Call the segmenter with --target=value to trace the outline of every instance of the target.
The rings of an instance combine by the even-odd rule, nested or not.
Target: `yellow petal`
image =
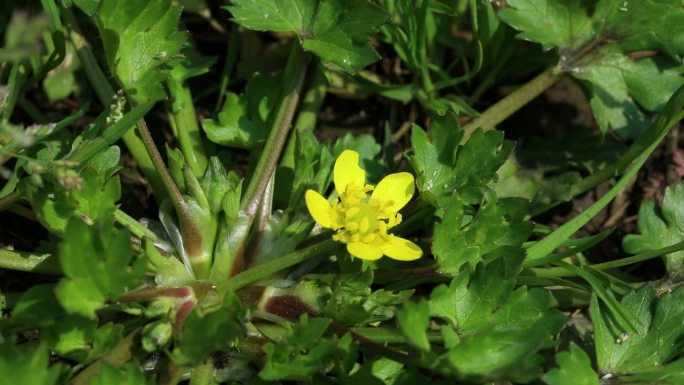
[[[418,259],[422,256],[422,250],[414,243],[406,239],[392,235],[390,237],[386,242],[381,245],[382,253],[393,259],[403,261],[410,261]]]
[[[344,150],[336,160],[333,171],[333,177],[336,191],[341,196],[346,190],[348,185],[354,185],[363,188],[365,183],[365,171],[359,167],[359,155],[356,151],[348,150]]]
[[[375,188],[371,196],[371,200],[383,203],[390,202],[388,208],[393,212],[397,212],[410,201],[415,191],[415,187],[414,178],[412,174],[404,172],[387,175],[381,180]]]
[[[305,192],[305,199],[306,205],[313,219],[323,227],[328,228],[335,229],[339,228],[337,217],[338,215],[333,209],[330,203],[319,193],[310,189]]]
[[[347,249],[350,254],[361,259],[374,261],[382,257],[383,253],[381,249],[378,245],[374,244],[369,244],[361,242],[352,242],[347,244]]]

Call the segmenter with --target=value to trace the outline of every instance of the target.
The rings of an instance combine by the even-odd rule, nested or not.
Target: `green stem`
[[[644,144],[635,143],[614,163],[584,178],[572,186],[570,192],[571,196],[576,196],[596,187],[600,184],[612,179],[617,176],[623,174],[632,161],[637,158],[644,148]],[[537,215],[546,211],[563,202],[557,202],[555,203],[538,206],[533,209],[533,215]]]
[[[307,91],[302,101],[294,126],[295,132],[312,131],[316,127],[318,115],[326,95],[328,88],[328,82],[322,65],[318,64],[313,72],[307,87]]]
[[[20,192],[15,190],[5,196],[0,198],[0,212],[6,209],[11,206],[18,201],[21,197],[21,196]]]
[[[69,8],[62,8],[62,12],[69,26],[69,39],[75,50],[93,90],[97,95],[100,102],[106,109],[114,99],[115,92],[106,76],[101,69],[92,50],[87,41],[83,36],[72,12]],[[129,129],[122,138],[126,146],[150,184],[157,200],[160,201],[165,197],[163,184],[141,140],[136,136],[135,131]]]
[[[417,21],[418,19],[416,34],[416,40],[417,46],[416,50],[419,57],[418,62],[420,66],[420,70],[423,89],[430,95],[433,91],[434,87],[432,81],[428,64],[429,63],[426,46],[427,42],[426,27],[428,23],[427,19],[429,2],[428,0],[422,0],[418,12]]]
[[[106,362],[116,368],[120,367],[133,358],[133,354],[132,350],[134,341],[139,332],[137,329],[123,339],[110,351],[105,356],[94,362],[81,371],[70,381],[70,385],[86,385],[90,384],[92,379],[100,373],[102,369],[103,362]]]
[[[240,33],[237,23],[232,23],[232,26],[229,35],[228,43],[226,49],[226,58],[221,73],[222,74],[219,89],[219,96],[216,104],[215,111],[218,111],[222,106],[233,69],[234,68],[239,50],[240,38]]]
[[[274,120],[267,140],[245,193],[241,208],[248,216],[253,217],[256,213],[270,178],[274,171],[286,140],[299,99],[309,60],[309,55],[303,52],[299,46],[295,46],[291,54],[286,75],[284,95]]]
[[[181,81],[171,79],[168,81],[178,83],[168,87],[173,101],[172,112],[175,123],[179,145],[184,156],[185,161],[198,179],[202,177],[207,166],[207,160],[206,153],[204,148],[195,110],[191,91],[188,86]]]
[[[328,87],[328,82],[321,64],[313,72],[299,110],[294,126],[295,133],[298,133],[309,130],[313,130],[316,126],[318,114],[325,98]],[[276,180],[275,184],[279,186],[291,186],[294,177],[296,144],[299,135],[291,135],[284,150],[276,175]],[[289,190],[283,189],[280,196],[276,196],[276,200],[280,200],[283,205],[286,205],[289,194]]]
[[[270,180],[274,172],[287,138],[298,102],[309,62],[309,55],[303,52],[300,46],[294,45],[290,54],[284,78],[283,96],[274,119],[266,142],[242,200],[240,209],[245,215],[247,229],[251,228],[253,224]],[[230,270],[230,276],[240,273],[245,267],[244,251],[250,234],[246,231],[231,245],[233,260]]]
[[[114,217],[116,221],[121,225],[128,229],[133,235],[139,238],[147,238],[154,241],[158,238],[154,233],[144,226],[138,221],[133,218],[123,211],[118,208],[114,213]]]
[[[155,144],[153,139],[144,119],[141,118],[138,122],[138,132],[159,175],[168,194],[171,198],[170,200],[178,216],[181,234],[183,239],[185,250],[190,258],[193,265],[198,264],[204,265],[207,261],[203,260],[208,256],[203,255],[202,244],[203,235],[194,220],[191,212],[182,194],[173,179]]]
[[[476,129],[480,128],[486,131],[490,130],[517,111],[557,82],[560,78],[561,74],[557,72],[551,67],[542,72],[533,79],[510,94],[492,106],[467,125],[463,127],[464,135],[460,143],[465,143]]]
[[[659,249],[649,251],[632,256],[612,261],[591,265],[591,267],[597,270],[607,270],[629,265],[641,262],[668,254],[684,250],[684,241]],[[562,267],[552,267],[550,268],[533,268],[528,270],[535,276],[542,277],[554,277],[577,276],[574,272]]]
[[[7,83],[9,88],[9,92],[0,110],[0,121],[8,121],[13,112],[22,90],[24,83],[28,77],[26,68],[23,68],[23,63],[15,63],[10,67],[10,71]]]
[[[38,108],[34,103],[22,96],[17,100],[17,105],[23,109],[35,123],[44,124],[48,123],[48,120],[42,112]]]
[[[58,259],[50,254],[35,254],[31,253],[0,249],[0,268],[13,270],[52,275],[61,275],[61,270]]]
[[[681,86],[675,93],[668,102],[659,117],[649,128],[632,146],[630,150],[638,154],[626,169],[624,174],[608,192],[584,211],[571,220],[559,227],[547,236],[527,249],[527,265],[532,267],[536,265],[535,261],[548,255],[562,243],[570,237],[603,209],[629,182],[637,173],[653,151],[669,131],[684,115],[681,109],[684,105],[684,86]]]
[[[284,256],[256,266],[249,269],[228,279],[218,286],[219,292],[236,291],[250,284],[266,278],[277,272],[313,258],[329,254],[339,247],[339,243],[329,239],[328,240],[318,243],[303,249],[292,252]]]

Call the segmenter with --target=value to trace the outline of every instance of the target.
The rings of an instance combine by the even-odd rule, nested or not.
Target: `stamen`
[[[374,241],[377,237],[378,236],[374,233],[370,233],[362,238],[363,242],[368,243],[370,243]]]
[[[359,224],[356,222],[351,221],[345,223],[345,229],[349,230],[350,231],[355,231],[359,229]]]
[[[369,221],[368,217],[363,217],[358,227],[360,231],[360,232],[364,233],[368,231],[369,227]]]

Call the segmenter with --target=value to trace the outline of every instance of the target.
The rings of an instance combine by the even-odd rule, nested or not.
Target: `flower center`
[[[372,243],[389,237],[387,231],[401,222],[401,215],[390,211],[387,206],[392,203],[384,204],[369,199],[367,193],[373,190],[373,186],[367,185],[361,189],[359,186],[348,186],[347,190],[342,194],[339,201],[333,204],[333,208],[337,213],[342,225],[333,236],[333,239],[344,243],[355,242]]]

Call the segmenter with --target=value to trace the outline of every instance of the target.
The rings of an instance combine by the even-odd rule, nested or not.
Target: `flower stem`
[[[274,172],[287,138],[298,103],[309,61],[309,55],[302,51],[301,47],[295,45],[290,54],[287,67],[285,71],[283,96],[274,119],[266,142],[247,188],[241,204],[241,209],[247,219],[247,227],[251,228],[271,178]],[[233,247],[234,262],[230,270],[230,276],[240,273],[245,267],[244,253],[249,235],[249,231],[236,240]]]
[[[252,177],[247,188],[241,207],[248,216],[254,216],[259,208],[259,203],[264,193],[281,153],[291,126],[292,121],[299,99],[309,60],[309,55],[303,52],[299,46],[295,46],[290,56],[286,73],[284,96],[277,112],[267,140]]]
[[[340,244],[330,239],[321,242],[303,249],[292,252],[284,256],[256,266],[249,269],[228,279],[218,286],[219,292],[236,291],[250,284],[266,278],[277,272],[295,265],[315,257],[322,256],[333,252]]]
[[[524,106],[558,81],[561,77],[561,73],[557,72],[554,67],[550,67],[538,75],[533,79],[492,106],[477,117],[471,122],[463,127],[464,135],[460,143],[465,143],[476,129],[481,128],[486,131],[490,130]]]

